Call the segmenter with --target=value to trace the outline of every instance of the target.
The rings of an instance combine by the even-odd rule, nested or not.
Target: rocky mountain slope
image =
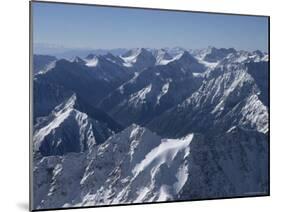
[[[240,196],[247,195],[247,192],[267,193],[267,147],[266,136],[238,129],[211,139],[199,134],[189,134],[179,139],[164,139],[145,128],[135,125],[131,125],[123,131],[108,138],[103,144],[97,146],[93,145],[83,153],[70,153],[63,156],[50,156],[36,161],[34,172],[36,199],[35,204],[38,209],[45,208],[71,207],[101,205],[129,203],[156,202],[178,200],[189,200],[201,198]]]

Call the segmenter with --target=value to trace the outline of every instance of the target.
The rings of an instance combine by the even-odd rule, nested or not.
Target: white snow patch
[[[163,85],[160,93],[157,97],[157,104],[160,104],[160,99],[168,92],[169,88],[169,82],[168,82]]]
[[[155,64],[158,65],[166,65],[172,61],[173,61],[173,59],[169,60],[168,60],[163,59],[159,61]]]
[[[159,168],[161,164],[173,161],[174,157],[176,156],[179,151],[184,150],[186,157],[189,153],[189,145],[193,138],[193,134],[190,134],[180,139],[163,139],[162,143],[158,146],[150,151],[146,156],[140,163],[136,165],[132,171],[135,175],[137,175],[144,170],[149,166],[152,165]]]
[[[161,186],[159,193],[159,197],[157,201],[167,201],[170,197],[171,199],[171,196],[168,191],[168,186],[166,185],[162,185],[164,186]]]
[[[256,126],[256,127],[258,131],[263,133],[267,133],[268,129],[268,111],[266,106],[261,102],[256,94],[253,95],[247,99],[247,101],[245,105],[241,110],[243,118],[240,122],[239,124],[244,125],[244,124],[248,125],[248,123],[251,127]]]
[[[107,60],[110,62],[117,64],[117,62],[116,61],[111,59],[111,58],[106,57],[106,61]]]
[[[183,187],[187,181],[188,177],[188,165],[183,164],[179,169],[177,173],[176,172],[176,177],[178,181],[174,184],[174,187],[177,194]]]
[[[65,119],[69,117],[69,116],[73,110],[73,105],[74,105],[76,100],[76,96],[74,94],[68,101],[63,109],[53,113],[54,118],[52,122],[42,128],[38,131],[34,133],[34,137],[33,140],[36,141],[35,146],[35,150],[37,150],[38,149],[40,144],[45,137],[46,136],[53,130],[57,128],[63,123]]]
[[[227,133],[229,133],[233,131],[235,128],[236,130],[236,126],[233,126],[227,130]]]
[[[144,103],[146,99],[147,94],[150,93],[151,89],[152,89],[152,85],[150,83],[149,85],[145,87],[137,92],[131,95],[131,99],[130,97],[129,102],[138,103]]]
[[[43,69],[38,72],[38,74],[43,74],[53,69],[54,67],[55,69],[56,63],[58,61],[52,61],[52,62],[46,65]]]
[[[200,77],[204,76],[204,73],[198,73],[194,72],[191,74],[195,77]]]
[[[92,58],[94,59],[86,60],[86,64],[85,65],[89,67],[96,67],[97,66],[99,61],[97,57]]]
[[[171,59],[170,60],[164,59],[158,59],[158,60],[155,65],[167,65],[167,64],[176,60],[178,60],[182,57],[183,53],[179,53],[181,54],[178,54]]]
[[[137,49],[132,55],[127,57],[122,57],[121,55],[121,60],[122,58],[124,62],[123,65],[127,67],[132,67],[134,63],[136,63],[138,55],[141,53],[141,49]]]
[[[142,188],[137,192],[138,196],[134,202],[137,203],[144,201],[143,200],[149,192],[151,190],[149,188],[145,187],[143,188]]]
[[[204,60],[200,58],[195,58],[197,59],[199,63],[203,64],[206,68],[213,69],[220,63],[218,62],[210,62],[204,61]]]

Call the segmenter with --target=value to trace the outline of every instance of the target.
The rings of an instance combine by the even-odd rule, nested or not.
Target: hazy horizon
[[[127,48],[127,49],[140,47],[151,48],[180,47],[188,49],[200,49],[212,46],[219,48],[234,48],[238,50],[245,50],[249,51],[260,50],[268,53],[268,17],[230,15],[188,12],[167,11],[140,9],[116,8],[110,7],[61,4],[35,2],[33,4],[33,37],[34,46],[39,44],[43,45],[68,49],[106,49]]]

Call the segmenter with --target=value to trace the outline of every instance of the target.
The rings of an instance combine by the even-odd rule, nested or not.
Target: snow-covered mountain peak
[[[127,52],[120,57],[124,60],[124,66],[128,67],[132,67],[134,63],[138,62],[137,61],[137,58],[140,53],[141,53],[141,49],[139,48],[135,49],[132,49]]]
[[[116,56],[110,53],[110,52],[103,56],[103,59],[104,57],[107,61],[111,61],[109,62],[114,63],[118,65],[123,65],[123,61],[124,62],[119,56]]]
[[[229,54],[232,53],[236,53],[236,50],[233,48],[218,48],[213,47],[209,48],[206,52],[205,57],[204,55],[204,60],[210,62],[217,62],[224,58]]]
[[[54,64],[54,63],[57,59],[56,57],[48,55],[39,55],[35,54],[34,56],[33,54],[33,73],[36,74],[39,72],[45,72],[47,68],[48,70],[50,66],[50,64]]]
[[[86,62],[86,66],[91,67],[96,67],[98,65],[99,61],[99,60],[98,56],[95,56],[91,57],[87,56],[85,60]]]
[[[40,123],[41,126],[36,127],[33,138],[34,142],[34,150],[41,153],[43,155],[62,155],[69,152],[83,152],[87,150],[94,145],[95,145],[96,141],[93,132],[93,127],[92,120],[88,116],[88,115],[77,110],[74,107],[76,101],[76,97],[74,94],[71,98],[57,107],[56,107],[54,111]],[[71,128],[71,131],[67,130]]]
[[[85,57],[86,60],[90,60],[98,56],[96,55],[91,53],[89,54]]]
[[[43,68],[43,69],[38,72],[39,74],[43,74],[53,69],[56,65],[57,61],[53,61],[51,62]]]
[[[228,48],[223,48],[209,47],[211,55],[213,53],[218,53],[219,52],[227,54],[231,53],[235,53],[236,52],[235,48],[230,48],[232,47]]]
[[[163,58],[164,59],[171,59],[172,57],[165,49],[161,48],[162,49],[156,49],[154,52],[154,54],[156,58],[159,57]]]
[[[140,71],[143,69],[153,65],[155,65],[156,60],[152,53],[144,48],[139,48],[135,49],[132,49],[130,50],[126,53],[121,56],[124,62],[123,65],[127,67],[134,67],[134,68],[139,70]]]
[[[70,109],[74,109],[74,107],[77,102],[77,98],[76,94],[73,94],[71,97],[61,104],[55,107],[55,108],[52,113],[56,114],[62,111],[68,110]]]
[[[193,138],[194,134],[188,134],[188,135],[178,139],[162,139],[160,145],[155,148],[150,152],[146,156],[144,160],[143,160],[138,164],[134,167],[133,172],[136,176],[152,163],[161,163],[157,165],[155,165],[159,167],[162,162],[164,161],[168,162],[173,160],[177,154],[177,150],[178,151],[184,150],[184,155],[183,160],[189,153],[189,149],[188,147]]]
[[[143,51],[148,51],[143,48],[133,48],[135,49],[131,49],[125,53],[120,57],[125,58],[132,57],[136,57]]]
[[[112,54],[112,53],[109,52],[106,54],[102,56],[110,61],[115,61],[117,57],[118,59],[119,57]]]
[[[72,62],[80,64],[83,64],[84,66],[85,62],[85,61],[79,57],[77,55],[72,61]]]
[[[264,53],[259,50],[255,50],[254,52],[253,50],[253,54],[258,55],[256,56],[263,57],[264,55]]]
[[[259,132],[263,133],[267,133],[268,131],[268,113],[267,108],[260,100],[258,96],[259,95],[253,94],[245,100],[245,105],[242,107],[241,112],[241,117],[242,117],[239,122],[238,126],[242,126],[244,130],[256,130]]]
[[[186,51],[185,50],[182,54],[178,55],[172,63],[176,63],[180,65],[182,68],[182,70],[188,73],[201,73],[205,71],[206,69],[206,67],[202,64],[188,52]]]
[[[99,61],[99,56],[91,53],[85,57],[84,60],[85,61],[85,65],[89,67],[96,67],[98,65]]]
[[[156,50],[154,54],[156,59],[156,65],[165,65],[172,61],[173,59],[173,58],[167,51],[163,49],[158,49],[160,50]]]
[[[189,154],[189,146],[193,138],[193,134],[188,135],[178,139],[162,139],[148,130],[137,125],[132,125],[123,131],[127,133],[122,132],[115,135],[110,138],[103,144],[99,146],[96,156],[89,164],[86,169],[86,172],[81,182],[83,188],[89,194],[84,197],[81,205],[90,205],[92,201],[96,204],[104,204],[128,202],[140,202],[163,201],[168,200],[180,192],[187,181],[188,177],[188,169],[187,158]],[[115,187],[117,184],[122,186]],[[124,142],[128,145],[123,145]]]
[[[142,142],[146,143],[148,142],[152,142],[152,140],[157,140],[161,139],[161,138],[146,128],[140,126],[136,124],[132,124],[121,132],[117,134],[110,137],[106,142],[104,145],[108,145],[106,143],[113,143],[111,144],[117,143],[120,145],[124,144],[128,145],[132,144],[132,142]],[[136,143],[135,144],[132,145],[136,145]],[[146,141],[149,140],[151,141]]]
[[[259,50],[251,52],[241,50],[239,51],[238,51],[230,53],[219,61],[218,63],[219,65],[228,64],[234,63],[239,64],[254,62],[268,61],[268,55],[265,53],[263,53],[260,51]]]
[[[187,51],[184,51],[181,55],[179,59],[179,60],[183,60],[187,62],[191,62],[189,61],[193,62],[197,60]]]
[[[86,113],[81,111],[85,106],[81,105],[82,103],[77,101],[79,100],[75,94],[68,99],[64,102],[59,105],[51,112],[49,116],[43,117],[41,121],[35,127],[33,141],[34,139],[34,150],[41,153],[43,155],[62,155],[66,154],[70,152],[84,152],[88,150],[92,151],[96,143],[100,143],[114,133],[104,122],[99,121],[90,116]],[[89,113],[93,115],[90,111]]]
[[[177,56],[181,54],[185,51],[186,51],[186,49],[181,47],[174,47],[172,48],[164,48],[164,50],[165,50],[173,57]]]

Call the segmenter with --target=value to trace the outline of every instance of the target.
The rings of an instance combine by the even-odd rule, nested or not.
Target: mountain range
[[[98,53],[94,51],[86,56],[77,55],[71,59],[59,59],[50,55],[34,55],[33,60],[33,180],[33,207],[37,209],[151,202],[246,196],[253,194],[264,195],[268,193],[269,100],[268,88],[269,72],[269,54],[258,50],[253,52],[224,48],[209,47],[205,49],[191,50],[178,47],[157,49],[143,48],[130,49],[119,54],[108,52]]]

